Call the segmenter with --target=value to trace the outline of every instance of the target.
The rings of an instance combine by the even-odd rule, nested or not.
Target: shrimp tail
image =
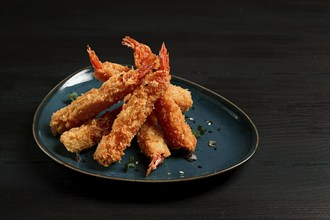
[[[94,50],[93,51],[89,45],[87,45],[87,51],[89,55],[90,61],[94,69],[101,69],[102,67],[102,63],[99,59]]]
[[[149,165],[148,169],[146,173],[146,177],[147,176],[151,173],[152,170],[156,170],[158,166],[162,163],[163,163],[163,162],[165,158],[161,155],[157,155],[153,157]]]
[[[163,43],[161,48],[159,52],[159,58],[160,66],[159,68],[161,72],[162,70],[163,75],[163,79],[169,80],[171,79],[170,70],[169,55],[167,51],[167,49],[164,43]]]
[[[164,70],[169,72],[170,70],[169,58],[169,54],[165,45],[165,43],[162,43],[161,49],[160,49],[159,53],[160,65],[160,69]]]
[[[149,60],[154,60],[154,63],[155,61],[157,65],[154,66],[155,71],[157,69],[158,69],[159,64],[158,62],[157,56],[154,54],[152,52],[149,46],[139,42],[128,36],[125,36],[122,41],[122,44],[134,50],[134,59],[135,65],[138,69],[139,68],[145,65],[145,63],[147,63],[151,61]]]
[[[140,45],[140,43],[139,42],[128,36],[125,36],[122,41],[122,45],[126,46],[134,50],[136,50],[134,49]]]

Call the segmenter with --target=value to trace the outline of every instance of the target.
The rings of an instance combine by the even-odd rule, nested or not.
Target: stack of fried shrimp
[[[141,152],[151,160],[146,173],[146,177],[161,164],[165,159],[171,155],[171,150],[182,149],[189,152],[194,152],[197,141],[185,119],[182,112],[189,110],[193,103],[190,91],[171,84],[169,57],[165,44],[163,43],[158,56],[154,54],[148,46],[137,41],[127,36],[123,39],[122,44],[134,50],[135,69],[122,65],[110,62],[101,62],[94,51],[88,45],[87,50],[94,72],[94,77],[103,82],[100,88],[91,90],[83,94],[67,106],[53,113],[50,123],[51,132],[55,135],[60,135],[60,140],[69,152],[77,153],[97,145],[93,158],[99,163],[106,167],[121,160],[126,148],[130,146],[132,139],[136,136]],[[100,114],[123,99],[125,103],[116,109]]]

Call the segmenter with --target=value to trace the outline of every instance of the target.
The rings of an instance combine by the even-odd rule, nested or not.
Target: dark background
[[[33,1],[1,0],[0,70],[1,74],[0,99],[1,103],[0,120],[0,219],[215,219],[330,219],[329,173],[330,113],[329,86],[330,80],[329,1],[179,1],[175,3],[164,1],[129,2],[125,1]],[[109,60],[120,63],[134,64],[131,51],[120,44],[121,40],[127,34],[138,40],[147,43],[154,51],[158,50],[161,43],[165,42],[170,53],[172,74],[185,78],[202,85],[222,95],[242,108],[251,118],[257,126],[260,136],[259,148],[251,160],[233,172],[202,180],[175,184],[152,184],[130,183],[100,179],[78,173],[56,163],[42,152],[34,141],[32,133],[32,120],[37,107],[47,93],[59,82],[73,72],[83,67],[90,65],[86,51],[87,43],[97,51],[101,60]]]

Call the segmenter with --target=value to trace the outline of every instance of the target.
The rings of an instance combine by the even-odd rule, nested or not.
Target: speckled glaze
[[[62,81],[53,89],[49,93],[40,104],[35,114],[33,121],[33,135],[40,149],[57,162],[65,166],[82,173],[98,177],[124,181],[149,182],[170,182],[194,180],[220,174],[233,169],[241,165],[250,159],[256,151],[259,142],[259,138],[257,130],[250,118],[238,107],[223,97],[201,86],[187,80],[172,75],[172,84],[181,86],[191,91],[194,103],[192,108],[185,115],[188,123],[194,131],[198,131],[198,127],[205,132],[198,140],[195,154],[198,158],[190,162],[181,155],[176,153],[169,157],[154,171],[148,177],[144,177],[148,166],[148,160],[140,151],[135,139],[132,142],[131,147],[125,150],[125,154],[120,163],[114,164],[107,168],[100,165],[93,159],[93,155],[95,148],[82,152],[78,155],[68,152],[60,142],[58,137],[52,135],[49,125],[52,113],[68,104],[68,95],[73,92],[79,94],[84,93],[90,89],[99,87],[101,83],[93,77],[93,71],[91,67],[86,67],[72,74]],[[125,165],[132,156],[137,163],[135,167],[126,170]]]

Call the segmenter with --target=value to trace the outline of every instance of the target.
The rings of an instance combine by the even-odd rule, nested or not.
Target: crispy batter
[[[165,137],[170,144],[174,148],[183,148],[189,151],[194,151],[197,141],[194,135],[193,135],[189,126],[185,121],[184,117],[181,111],[187,111],[192,105],[192,100],[190,92],[181,88],[181,87],[171,85],[169,88],[157,103],[160,103],[155,106],[157,115],[159,118],[159,122],[163,130]],[[123,44],[133,49],[134,51],[134,55],[135,65],[138,66],[144,61],[144,57],[148,56],[151,57],[152,51],[148,46],[144,45],[129,37],[124,37]],[[146,146],[152,148],[151,144]],[[165,112],[169,110],[171,112]]]
[[[142,126],[137,135],[138,143],[143,154],[149,158],[150,160],[149,166],[147,170],[146,175],[147,176],[152,172],[150,171],[157,169],[158,165],[160,165],[165,159],[171,155],[171,154],[165,140],[161,129],[153,112],[147,119],[147,120]],[[168,89],[166,91],[163,96],[172,97],[175,102],[179,107],[183,111],[187,111],[191,107],[193,102],[192,99],[191,94],[189,91],[177,86],[170,84]]]
[[[74,101],[69,105],[55,112],[52,116],[50,124],[51,130],[53,134],[60,134],[74,127],[79,126],[89,120],[94,118],[102,111],[121,100],[128,94],[134,90],[142,81],[143,77],[150,71],[153,66],[149,64],[143,67],[137,71],[134,70],[114,75],[102,84],[102,86],[98,89],[92,89],[86,93],[80,96]]]
[[[137,135],[137,140],[141,150],[143,154],[149,158],[150,162],[149,167],[145,175],[148,176],[152,170],[155,170],[159,164],[163,162],[165,158],[169,157],[171,154],[166,143],[165,143],[161,129],[157,122],[156,116],[152,112],[152,114],[148,116],[147,120],[141,127]]]
[[[107,80],[111,77],[116,74],[122,73],[124,71],[133,71],[129,67],[107,61],[102,63],[97,56],[94,50],[92,50],[88,45],[87,50],[89,55],[91,64],[92,64],[94,70],[94,74],[95,78],[103,82]],[[171,96],[174,100],[180,107],[183,111],[187,111],[193,104],[190,91],[181,87],[170,84],[169,87],[164,95]],[[137,67],[141,65],[142,61],[139,60],[144,57],[141,54],[147,55],[152,53],[151,49],[147,46],[138,42],[130,37],[124,37],[123,44],[128,46],[134,48],[134,54],[136,54],[135,58]],[[155,62],[156,62],[154,69],[159,67],[159,62],[157,57]],[[138,44],[143,46],[137,46]],[[142,49],[143,53],[140,50]]]
[[[113,163],[120,161],[122,156],[124,155],[124,150],[129,146],[131,141],[140,128],[144,123],[153,110],[155,103],[168,87],[170,79],[169,70],[168,55],[164,44],[160,52],[161,67],[158,71],[147,75],[144,79],[142,84],[137,88],[133,92],[127,103],[123,104],[123,110],[118,115],[112,127],[112,130],[109,135],[103,136],[94,154],[94,159],[104,166],[108,166]]]
[[[157,118],[158,122],[161,126],[164,134],[165,139],[167,140],[171,148],[176,149],[181,149],[179,148],[185,149],[191,152],[195,150],[196,145],[197,141],[191,130],[190,126],[186,122],[184,116],[181,111],[180,107],[176,104],[172,98],[167,96],[162,96],[155,104],[155,114]]]
[[[117,115],[121,110],[121,106],[112,111],[108,111],[101,116],[88,122],[84,124],[79,127],[76,127],[64,132],[60,137],[60,142],[65,146],[67,150],[74,153],[79,152],[83,150],[88,149],[98,144],[102,137],[110,133],[112,125]]]
[[[183,89],[182,87],[170,84],[169,88],[168,88],[163,96],[171,97],[178,106],[180,107],[181,111],[183,111],[184,112],[189,110],[193,104],[191,93],[188,89]]]
[[[107,135],[110,131],[114,120],[117,115],[121,110],[121,107],[119,107],[111,112],[107,112],[101,116],[95,119],[89,121],[78,127],[73,128],[65,132],[61,135],[60,140],[69,152],[78,152],[92,147],[97,144],[101,139],[103,135]],[[150,146],[149,152],[154,152],[153,146],[156,146],[156,152],[161,152],[157,149],[164,149],[164,153],[161,155],[166,155],[168,150],[166,145],[161,131],[156,119],[154,115],[152,114],[141,128],[138,134],[138,140],[145,146]],[[187,103],[191,103],[186,100],[191,100],[191,96],[185,98],[185,96],[176,96],[175,100],[181,110],[186,109],[190,107]],[[147,157],[152,158],[151,155],[155,155],[155,153],[147,153],[148,149],[144,147],[143,151]],[[163,145],[163,148],[157,147],[159,145]],[[147,140],[144,140],[143,136],[147,138]],[[166,92],[167,93],[170,89],[167,89]]]
[[[126,72],[132,70],[129,67],[119,64],[106,61],[107,62],[101,62],[96,54],[94,50],[92,50],[88,45],[87,47],[87,51],[89,55],[90,61],[94,69],[94,77],[99,80],[103,82],[109,79],[113,75],[122,73],[124,71]]]
[[[141,151],[151,160],[146,173],[146,177],[171,154],[167,144],[173,149],[184,149],[191,152],[195,150],[197,141],[185,119],[181,111],[187,111],[193,103],[190,91],[170,84],[170,70],[168,53],[163,43],[159,56],[155,55],[148,46],[127,36],[123,39],[122,44],[134,49],[134,59],[137,70],[119,64],[108,62],[101,62],[94,51],[88,45],[87,50],[94,72],[94,77],[105,83],[98,89],[92,89],[78,98],[66,107],[59,110],[53,114],[50,124],[51,130],[54,135],[61,134],[60,140],[69,152],[77,152],[98,145],[94,154],[94,159],[104,166],[120,161],[125,149],[131,144],[131,141],[136,134]],[[124,101],[124,105],[112,112],[108,112],[95,119],[98,114],[120,100]]]

